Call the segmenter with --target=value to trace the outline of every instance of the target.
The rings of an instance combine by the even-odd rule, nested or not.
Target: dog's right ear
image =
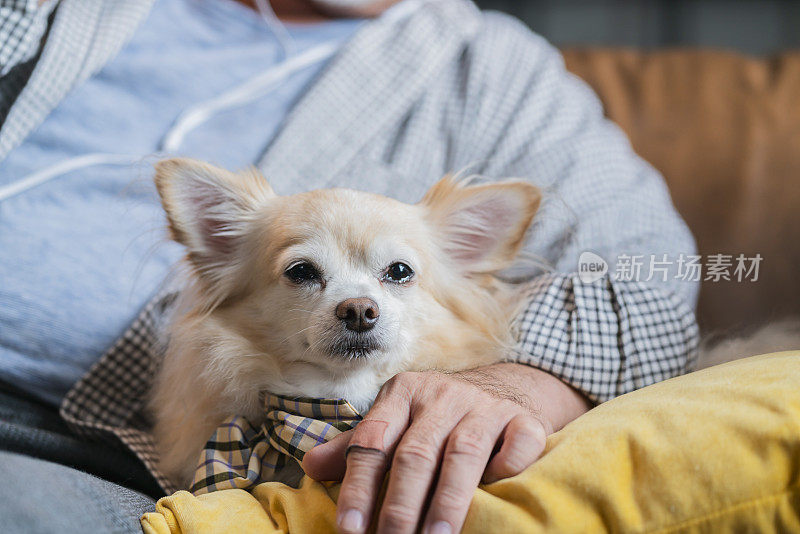
[[[187,247],[189,258],[201,279],[210,284],[216,284],[224,279],[225,271],[236,261],[235,255],[248,216],[267,203],[275,194],[264,177],[254,170],[241,173],[233,173],[193,159],[174,158],[161,161],[155,165],[155,183],[168,219],[171,238]]]
[[[442,179],[431,187],[421,202],[428,210],[428,216],[438,230],[443,250],[447,256],[467,273],[490,273],[506,268],[512,261],[521,247],[527,231],[540,204],[542,196],[539,188],[525,181],[513,180],[475,185],[467,185],[448,176]]]

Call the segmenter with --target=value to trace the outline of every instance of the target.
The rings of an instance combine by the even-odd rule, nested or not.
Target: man
[[[59,402],[69,422],[102,431],[107,421],[93,421],[108,402],[141,397],[150,371],[139,355],[151,355],[157,315],[166,301],[157,299],[85,380],[72,387],[131,321],[181,252],[169,245],[151,250],[158,237],[140,230],[160,226],[146,165],[130,163],[164,148],[236,168],[255,162],[280,194],[328,186],[354,187],[413,202],[442,174],[463,169],[490,177],[523,177],[542,187],[547,195],[527,249],[549,266],[530,280],[529,303],[519,321],[519,350],[508,362],[453,375],[431,372],[400,375],[388,383],[359,427],[309,452],[302,463],[310,477],[343,480],[338,506],[338,527],[349,534],[366,531],[386,471],[391,465],[388,489],[376,521],[379,532],[456,532],[462,526],[475,485],[520,473],[540,455],[546,437],[599,402],[685,371],[698,340],[693,315],[696,286],[662,275],[588,281],[577,273],[579,255],[589,250],[612,263],[620,256],[691,254],[694,245],[658,174],[635,155],[619,130],[603,119],[600,105],[585,85],[566,73],[558,53],[512,18],[480,12],[467,0],[391,1],[325,0],[274,0],[271,7],[287,27],[268,26],[250,3],[225,0],[158,0],[71,0],[29,1],[5,9],[0,30],[2,68],[0,112],[0,251],[0,376],[6,384],[5,403],[25,402],[21,411],[51,416]],[[62,531],[77,530],[91,513],[101,525],[137,529],[136,518],[153,501],[61,466],[24,456],[4,454],[2,464],[3,516]],[[163,140],[173,124],[284,60],[325,45],[336,53],[295,71],[259,96],[213,114],[174,145]],[[90,458],[78,449],[70,459],[55,457],[33,439],[9,449],[73,465],[157,494],[127,455],[118,469],[97,465],[118,451],[93,443]],[[115,438],[136,449],[123,417]],[[37,497],[55,504],[26,513],[23,504]],[[62,430],[52,439],[65,444],[75,440]],[[92,488],[54,495],[50,488]]]

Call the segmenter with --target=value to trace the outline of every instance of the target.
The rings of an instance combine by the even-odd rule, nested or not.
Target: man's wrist
[[[503,362],[461,372],[454,374],[459,378],[465,380],[498,397],[516,402],[540,419],[548,434],[555,432],[590,409],[593,405],[585,396],[567,384],[551,374],[529,365],[511,362]]]

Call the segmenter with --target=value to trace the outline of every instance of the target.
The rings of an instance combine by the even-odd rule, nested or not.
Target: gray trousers
[[[141,532],[139,518],[143,512],[153,510],[155,500],[161,493],[154,481],[136,458],[120,449],[83,441],[74,437],[60,419],[56,410],[24,395],[5,385],[0,385],[0,530],[10,533]]]

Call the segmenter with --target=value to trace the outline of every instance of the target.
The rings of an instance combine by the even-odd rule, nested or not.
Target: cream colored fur
[[[701,344],[698,359],[693,370],[703,369],[745,357],[789,350],[800,350],[800,318],[786,318],[737,335],[715,335],[706,337]]]
[[[469,186],[446,177],[435,185],[420,203],[412,206],[380,196],[348,190],[321,190],[284,197],[276,196],[263,177],[254,172],[235,174],[193,160],[168,160],[157,164],[156,183],[169,220],[172,237],[187,247],[188,285],[180,298],[166,353],[149,405],[155,417],[155,431],[163,472],[184,487],[190,480],[203,445],[218,424],[235,413],[258,422],[262,413],[260,396],[263,391],[286,395],[346,398],[360,410],[367,410],[382,384],[396,373],[408,370],[469,368],[501,360],[513,344],[509,327],[519,303],[517,294],[492,275],[512,263],[541,200],[537,187],[518,181]],[[380,347],[365,354],[333,354],[329,349],[344,331],[333,310],[340,301],[367,296],[379,304],[380,318],[369,334]],[[297,285],[284,272],[300,260],[313,263],[323,273],[319,283]],[[416,274],[409,282],[398,284],[381,277],[393,262],[407,263]]]

